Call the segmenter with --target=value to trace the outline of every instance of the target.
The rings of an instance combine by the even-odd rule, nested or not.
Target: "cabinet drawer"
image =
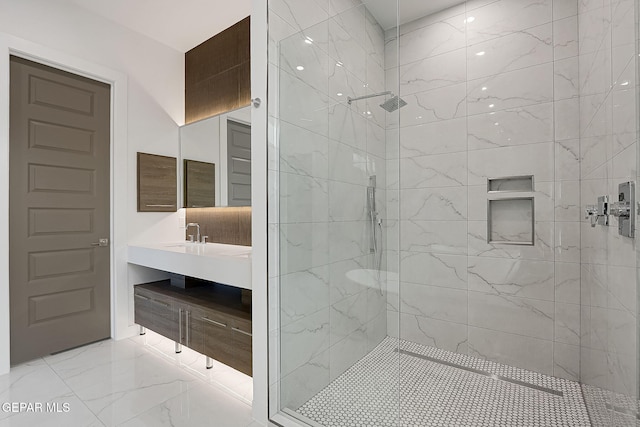
[[[252,375],[252,338],[250,334],[250,322],[244,322],[239,319],[235,319],[217,312],[208,310],[203,312],[202,322],[204,337],[204,354],[238,370],[248,375]]]
[[[136,292],[134,305],[135,323],[147,328],[174,341],[178,341],[178,333],[177,324],[178,320],[176,311],[170,302],[165,301],[161,298],[156,298],[151,294]]]

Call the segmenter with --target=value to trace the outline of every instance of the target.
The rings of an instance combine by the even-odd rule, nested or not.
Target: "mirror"
[[[250,206],[251,157],[250,142],[251,107],[243,108],[205,119],[181,127],[179,132],[180,142],[180,155],[181,197],[182,207],[241,206]]]

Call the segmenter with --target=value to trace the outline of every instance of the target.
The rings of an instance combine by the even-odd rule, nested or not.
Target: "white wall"
[[[153,272],[129,269],[126,264],[126,244],[135,241],[169,241],[181,238],[182,234],[176,214],[158,213],[136,213],[136,152],[140,151],[178,157],[178,126],[184,121],[184,54],[70,4],[61,1],[31,0],[0,0],[0,23],[2,47],[0,66],[0,84],[8,84],[8,49],[19,45],[24,55],[36,58],[48,58],[45,62],[117,85],[120,95],[114,98],[114,118],[120,117],[119,128],[114,129],[112,148],[117,156],[113,162],[112,184],[113,182],[112,210],[119,213],[112,231],[114,267],[116,325],[113,329],[114,338],[122,338],[134,332],[131,302],[132,284],[153,279]],[[0,374],[9,371],[9,340],[8,315],[4,316],[0,333]],[[8,312],[8,269],[3,267],[0,282],[0,292],[4,306],[1,312]],[[8,90],[1,90],[0,95],[0,123],[8,123]],[[0,138],[0,161],[6,165],[8,158],[8,126],[3,126],[4,132]],[[0,239],[0,265],[8,266],[8,233],[2,233]],[[0,177],[0,198],[8,205],[8,172]],[[6,208],[0,216],[1,225],[6,231],[9,226]]]

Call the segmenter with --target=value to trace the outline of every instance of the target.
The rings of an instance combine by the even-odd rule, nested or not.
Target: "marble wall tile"
[[[554,56],[554,60],[558,60],[566,58],[574,57],[578,55],[578,16],[572,16],[562,19],[553,21]]]
[[[280,191],[279,204],[280,223],[287,223],[310,222],[327,222],[329,215],[329,194],[328,181],[313,177],[303,176],[292,174],[280,173]]]
[[[489,294],[538,299],[549,301],[554,301],[554,292],[555,282],[553,262],[489,258],[469,257],[468,262],[468,290]]]
[[[329,234],[328,238],[329,260],[330,263],[358,257],[363,254],[368,253],[369,249],[369,242],[367,228],[368,225],[366,221],[348,221],[346,222],[331,222],[328,224]]]
[[[463,187],[446,187],[442,188],[434,188],[400,189],[400,211],[401,219],[414,220],[445,220],[460,221],[466,219],[467,211],[467,190]]]
[[[313,132],[323,135],[328,135],[328,106],[329,100],[327,94],[313,88],[291,74],[282,71],[279,73],[280,79],[279,85],[280,89],[280,119]]]
[[[550,23],[517,32],[495,39],[469,46],[467,50],[468,79],[476,79],[509,71],[549,62],[553,60],[552,26]]]
[[[576,139],[580,137],[580,101],[576,98],[561,100],[555,102],[555,118],[554,122],[555,126],[555,139],[558,140]]]
[[[448,120],[466,116],[466,84],[463,83],[404,96],[402,97],[408,104],[400,110],[399,118],[400,122],[397,122],[397,117],[391,116],[388,125],[391,126],[412,126],[444,120]]]
[[[555,251],[556,255],[555,260],[559,262],[580,262],[581,243],[580,236],[580,222],[557,222],[555,226]]]
[[[365,353],[367,343],[364,331],[359,329],[341,341],[337,343],[330,348],[330,380],[333,381],[362,357]]]
[[[307,43],[311,40],[301,33],[297,33],[281,41],[279,46],[280,52],[279,66],[281,70],[295,76],[308,85],[323,93],[327,93],[328,87],[328,71],[329,59],[328,55],[313,43]],[[302,71],[297,70],[299,66],[305,67]]]
[[[328,264],[329,259],[328,248],[328,243],[329,229],[327,224],[319,223],[300,223],[296,224],[281,224],[279,237],[280,241],[280,251],[276,247],[276,252],[280,254],[279,267],[281,274],[293,273]]]
[[[280,398],[280,407],[298,408],[330,383],[330,365],[329,350],[326,350],[311,360],[296,369],[288,375],[282,378]]]
[[[329,181],[328,185],[329,191],[328,208],[329,206],[328,218],[332,221],[363,221],[367,219],[366,208],[367,203],[366,198],[366,188],[362,185],[357,185],[335,181]]]
[[[406,340],[446,350],[464,354],[467,353],[467,326],[460,324],[450,322],[446,322],[435,319],[407,314],[400,314],[399,323],[400,339]]]
[[[425,155],[467,151],[467,134],[466,117],[448,120],[442,120],[422,125],[402,127],[402,137],[400,141],[400,154],[401,158]]]
[[[467,89],[468,115],[492,112],[535,104],[546,103],[553,101],[553,79],[554,71],[553,62],[495,75],[490,77],[469,81]]]
[[[360,150],[366,150],[366,138],[362,138],[366,133],[367,120],[363,117],[362,113],[357,109],[362,107],[353,103],[350,109],[348,105],[338,104],[329,107],[328,113],[329,136],[332,140],[340,142]]]
[[[536,182],[554,181],[554,145],[551,141],[547,143],[533,144],[486,149],[469,152],[468,162],[469,172],[469,185],[486,185],[486,177],[534,175]]]
[[[568,304],[556,302],[555,311],[555,322],[554,341],[561,343],[579,346],[580,344],[580,305],[576,304]]]
[[[329,176],[334,180],[347,183],[366,186],[368,184],[367,165],[367,157],[366,152],[345,144],[330,140],[329,143]]]
[[[553,0],[553,16],[556,20],[564,18],[578,14],[578,0]]]
[[[487,226],[486,221],[468,221],[468,252],[470,256],[505,258],[554,261],[554,223],[550,222],[536,222],[535,227],[534,246],[516,245],[505,245],[497,243],[493,244],[487,243]]]
[[[402,35],[399,42],[399,64],[404,65],[422,59],[465,47],[465,27],[464,18],[456,17],[448,18],[403,34]]]
[[[579,29],[579,53],[582,55],[594,52],[602,46],[608,46],[611,42],[611,33],[610,29],[611,23],[611,11],[608,3],[600,2],[591,2],[590,7],[582,8],[579,11],[579,18],[580,22]]]
[[[321,354],[329,348],[330,338],[330,321],[329,308],[326,308],[293,323],[281,328],[281,375],[285,376],[291,373],[298,368],[317,358]]]
[[[334,263],[329,266],[330,273],[330,299],[331,305],[349,297],[360,293],[366,290],[366,286],[359,282],[352,279],[352,271],[362,270],[367,268],[367,256],[363,256],[353,259],[348,259]]]
[[[330,19],[328,25],[328,55],[335,60],[356,76],[366,76],[366,53],[363,47],[358,41],[358,27],[347,29],[334,19]],[[362,37],[364,37],[364,29],[361,24],[362,30]],[[363,20],[362,24],[364,24],[364,16]]]
[[[580,181],[556,181],[555,202],[555,221],[561,221],[578,222],[582,219],[583,213],[580,201]]]
[[[580,179],[580,139],[571,139],[573,140],[556,141],[555,148],[555,166],[556,164],[555,174],[556,180],[561,181],[570,180],[572,181]],[[565,198],[566,194],[563,193],[558,196]],[[578,190],[578,195],[580,194]]]
[[[554,345],[554,361],[553,376],[566,379],[572,381],[580,381],[580,347],[556,342]]]
[[[581,54],[579,63],[580,89],[581,96],[585,96],[595,94],[605,94],[610,90],[612,78],[611,71],[611,50],[607,49],[603,49],[592,53],[585,54]]]
[[[554,98],[557,100],[579,97],[579,86],[580,82],[579,75],[579,57],[574,57],[561,60],[554,61]]]
[[[492,2],[467,14],[476,18],[467,24],[467,44],[471,45],[518,32],[533,27],[551,22],[552,18],[552,0],[537,1],[533,0],[513,0]]]
[[[425,58],[401,66],[399,73],[400,95],[404,96],[415,93],[466,82],[466,49],[463,48],[444,53],[439,55]],[[397,84],[397,75],[390,73],[387,79],[387,86],[391,91]]]
[[[400,248],[405,251],[420,252],[432,252],[446,254],[456,254],[465,255],[467,252],[467,227],[465,222],[457,221],[435,221],[408,220],[404,221],[400,221]]]
[[[422,156],[417,156],[400,159],[400,184],[402,188],[421,188],[457,186],[464,186],[467,182],[467,169],[466,165],[467,153],[453,153],[449,154]]]
[[[460,289],[467,289],[466,262],[466,256],[402,251],[400,261],[400,280],[404,282],[408,282]]]
[[[346,338],[358,329],[363,330],[366,321],[367,307],[367,292],[361,292],[332,304],[330,310],[330,336],[331,346]]]
[[[474,356],[528,369],[549,375],[553,375],[553,342],[534,338],[497,331],[469,326],[469,354]]]
[[[322,179],[327,179],[329,170],[328,159],[328,141],[327,137],[310,131],[301,127],[295,126],[286,122],[281,122],[279,134],[279,170],[286,173],[316,177]]]
[[[554,111],[553,103],[546,103],[523,107],[511,108],[499,111],[468,116],[468,144],[469,150],[474,150],[507,146],[511,146],[553,141],[553,132],[554,124],[553,115]]]
[[[580,264],[574,263],[560,263],[558,261],[555,265],[555,301],[558,303],[563,303],[580,304]]]
[[[280,279],[280,319],[283,326],[312,314],[317,311],[321,310],[329,305],[329,266],[323,266],[303,271],[281,276]]]
[[[554,334],[554,302],[537,300],[526,298],[512,297],[501,295],[494,295],[471,291],[469,291],[469,325],[489,329],[548,340],[553,340]]]
[[[467,291],[437,286],[433,286],[404,282],[400,282],[400,311],[404,313],[466,325],[467,321]]]
[[[269,5],[270,10],[272,11],[299,31],[306,29],[327,19],[328,15],[325,10],[320,7],[314,0],[304,0],[300,1],[292,0],[270,0]]]

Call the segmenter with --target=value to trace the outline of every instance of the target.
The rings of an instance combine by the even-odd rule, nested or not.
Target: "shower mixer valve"
[[[635,230],[635,183],[631,181],[619,184],[618,189],[617,201],[611,203],[608,196],[602,196],[598,197],[598,205],[587,205],[585,212],[585,219],[589,219],[592,227],[599,225],[608,226],[610,222],[610,216],[615,216],[618,220],[618,231],[620,235],[627,237],[634,238]]]

